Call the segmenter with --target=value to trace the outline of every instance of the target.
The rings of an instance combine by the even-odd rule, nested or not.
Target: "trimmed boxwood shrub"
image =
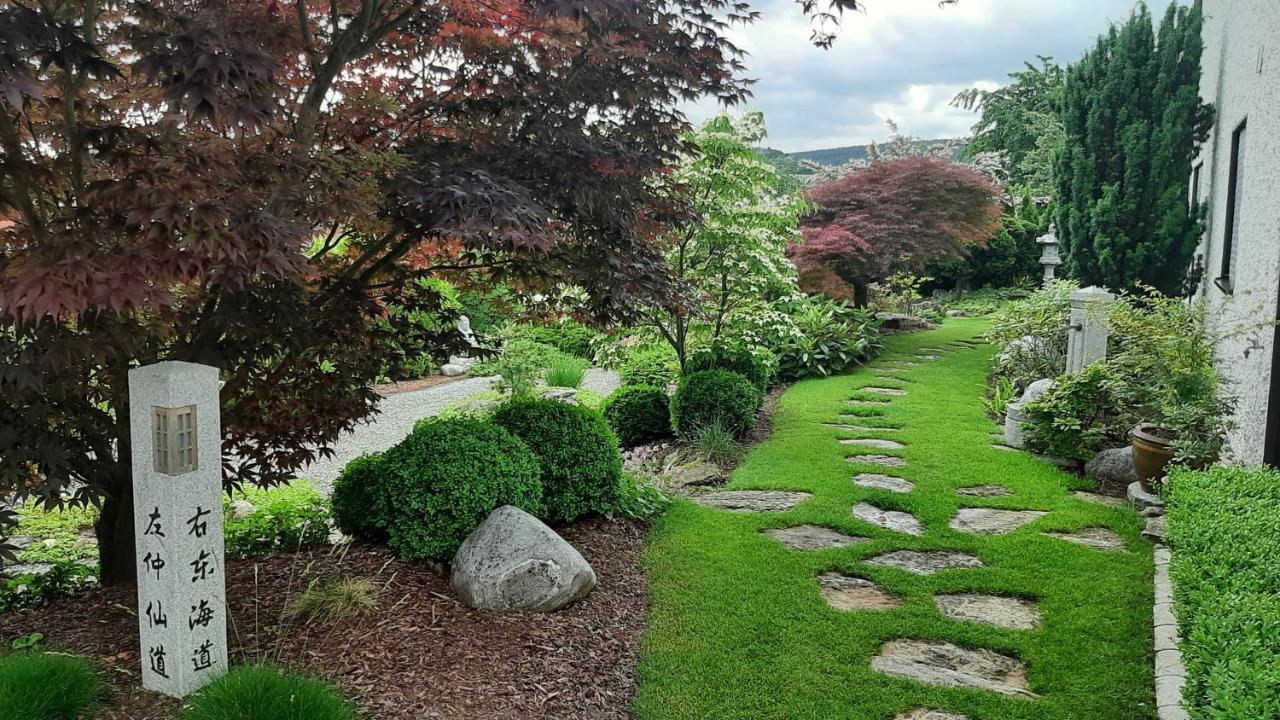
[[[266,664],[235,667],[191,696],[180,716],[181,720],[358,720],[353,706],[345,701],[336,689],[321,680]]]
[[[663,390],[651,386],[633,385],[618,388],[606,400],[601,409],[604,417],[616,434],[620,444],[625,447],[631,447],[672,436],[669,398]]]
[[[679,375],[679,363],[675,352],[669,345],[649,345],[634,348],[619,369],[620,381],[622,385],[647,385],[657,387],[664,387]]]
[[[697,372],[683,377],[671,401],[671,411],[676,432],[683,437],[689,437],[700,428],[716,424],[731,432],[738,438],[744,435],[755,425],[755,416],[762,403],[762,393],[752,382],[742,375],[727,370],[717,369]]]
[[[335,524],[339,530],[348,535],[369,541],[385,541],[387,537],[387,518],[380,485],[383,475],[380,452],[357,457],[348,463],[334,482],[331,498],[331,513]]]
[[[521,399],[506,403],[496,411],[493,421],[524,441],[537,456],[541,471],[542,496],[546,519],[553,522],[568,522],[587,514],[604,512],[616,503],[621,473],[621,459],[615,435],[598,412],[553,400]]]
[[[408,438],[384,453],[379,463],[382,479],[376,483],[380,494],[372,503],[384,517],[389,545],[398,549],[403,558],[448,562],[461,543],[495,507],[511,505],[540,516],[542,491],[538,459],[520,439],[493,423],[469,418],[429,418],[419,421]]]
[[[1183,703],[1194,720],[1224,720],[1277,717],[1277,689],[1280,685],[1280,543],[1280,471],[1218,467],[1201,473],[1179,468],[1171,472],[1164,493],[1168,506],[1166,539],[1172,551],[1171,573],[1182,640],[1181,647],[1187,672]]]
[[[93,716],[92,711],[104,696],[105,686],[95,666],[84,657],[36,652],[18,652],[0,657],[0,716],[20,720],[83,720]]]
[[[690,373],[712,369],[724,369],[741,374],[763,391],[771,385],[776,377],[779,363],[777,355],[767,348],[759,347],[751,348],[739,343],[726,343],[722,342],[709,347],[699,349],[691,353],[686,363],[686,372]]]

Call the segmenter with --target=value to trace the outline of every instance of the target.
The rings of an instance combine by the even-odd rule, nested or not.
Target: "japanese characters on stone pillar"
[[[1089,365],[1106,357],[1109,331],[1108,326],[1108,317],[1111,305],[1116,296],[1101,288],[1095,287],[1087,287],[1072,293],[1070,297],[1070,313],[1066,372],[1071,373],[1078,372]]]
[[[221,441],[218,369],[186,362],[166,362],[130,370],[129,376],[132,461],[138,579],[138,611],[143,687],[179,698],[190,694],[227,670],[226,611],[223,560]]]

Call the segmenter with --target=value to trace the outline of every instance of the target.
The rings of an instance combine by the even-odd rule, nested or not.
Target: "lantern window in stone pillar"
[[[1044,269],[1043,283],[1046,287],[1055,280],[1057,267],[1062,263],[1059,253],[1059,242],[1054,228],[1051,224],[1048,232],[1036,241],[1042,246],[1042,254],[1040,262]]]

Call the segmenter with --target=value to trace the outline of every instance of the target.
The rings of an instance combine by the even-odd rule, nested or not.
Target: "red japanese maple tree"
[[[999,229],[1001,189],[980,173],[944,159],[909,157],[876,163],[851,175],[811,187],[807,197],[818,208],[800,222],[803,242],[790,248],[789,255],[798,268],[801,287],[865,305],[867,284],[899,271],[918,271],[931,261],[948,257],[963,257],[969,250],[985,243]]]

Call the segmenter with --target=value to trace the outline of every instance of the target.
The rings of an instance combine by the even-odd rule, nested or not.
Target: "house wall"
[[[1201,150],[1199,197],[1209,203],[1208,227],[1200,249],[1206,265],[1201,293],[1212,302],[1214,331],[1226,337],[1220,342],[1220,363],[1241,397],[1230,445],[1236,460],[1254,465],[1262,462],[1275,335],[1278,296],[1280,292],[1280,0],[1205,0],[1204,45],[1201,95],[1216,108],[1217,119],[1211,137]],[[1247,119],[1242,179],[1237,189],[1240,218],[1234,241],[1237,255],[1231,292],[1225,292],[1213,283],[1221,271],[1227,216],[1233,133]]]

